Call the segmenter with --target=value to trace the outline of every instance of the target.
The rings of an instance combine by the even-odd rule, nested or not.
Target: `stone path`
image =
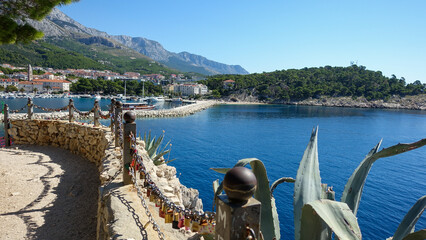
[[[96,239],[97,209],[99,178],[98,171],[95,165],[86,160],[63,149],[52,147],[19,145],[0,149],[0,239]]]

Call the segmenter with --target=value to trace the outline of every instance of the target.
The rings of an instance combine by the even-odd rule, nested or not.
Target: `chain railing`
[[[183,227],[188,231],[196,232],[200,234],[214,234],[215,228],[215,217],[216,213],[212,212],[205,212],[184,208],[176,204],[167,197],[153,181],[143,162],[143,158],[138,152],[136,138],[132,132],[129,136],[132,159],[129,168],[129,172],[132,176],[133,183],[138,192],[138,195],[149,219],[149,221],[153,224],[154,228],[158,233],[160,238],[160,230],[148,209],[141,189],[142,187],[146,188],[146,197],[149,198],[150,202],[155,202],[156,207],[159,207],[159,216],[165,219],[165,223],[172,223],[172,228],[179,229]],[[136,176],[138,172],[140,177],[143,181],[143,185],[139,185]]]

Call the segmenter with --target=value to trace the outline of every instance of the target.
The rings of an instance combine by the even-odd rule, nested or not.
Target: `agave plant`
[[[151,135],[151,131],[149,131],[148,136],[146,132],[144,135],[145,149],[146,150],[149,156],[153,161],[155,165],[167,164],[177,159],[166,160],[165,161],[163,157],[167,154],[170,153],[172,144],[171,145],[170,141],[165,144],[161,150],[160,151],[160,146],[161,146],[164,139],[165,134],[164,130],[163,132],[158,138],[154,136],[153,138]],[[170,147],[169,150],[165,148]]]
[[[279,221],[274,198],[272,194],[277,185],[284,182],[294,183],[294,224],[296,240],[309,240],[313,239],[324,240],[331,240],[333,232],[338,239],[362,239],[361,233],[356,216],[364,185],[368,174],[374,162],[378,159],[395,155],[415,149],[426,145],[426,138],[412,144],[400,144],[378,151],[381,141],[370,151],[362,162],[355,170],[347,182],[340,202],[334,200],[334,192],[331,187],[321,183],[318,158],[317,140],[318,128],[315,128],[312,132],[310,140],[303,156],[295,179],[288,177],[280,178],[270,186],[265,167],[261,161],[253,158],[239,160],[235,166],[244,166],[250,163],[253,172],[257,178],[258,184],[254,197],[261,202],[261,230],[265,239],[280,239]],[[426,229],[412,233],[416,223],[426,207],[426,196],[422,196],[410,210],[404,218],[393,236],[393,240],[415,240],[426,239]],[[216,180],[213,184],[216,199],[217,195],[222,194],[223,186]],[[211,168],[220,173],[226,173],[230,168]]]

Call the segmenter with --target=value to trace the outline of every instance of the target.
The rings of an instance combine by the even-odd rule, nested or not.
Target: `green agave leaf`
[[[170,150],[165,150],[167,151],[162,152],[157,155],[152,159],[154,162],[159,160],[159,158],[160,158],[166,154],[170,152]]]
[[[212,170],[222,174],[226,174],[226,172],[230,170],[230,168],[209,168]]]
[[[345,187],[344,191],[342,195],[341,201],[347,203],[352,210],[356,216],[363,189],[368,174],[371,168],[373,163],[377,160],[381,158],[388,157],[412,150],[426,145],[426,139],[423,139],[416,142],[408,144],[399,144],[383,149],[379,152],[377,152],[378,148],[380,147],[381,141],[369,153],[366,157],[357,168],[349,179]]]
[[[319,169],[318,154],[317,143],[317,139],[318,127],[313,129],[310,140],[302,158],[297,174],[295,183],[294,194],[294,216],[295,238],[296,240],[300,240],[300,232],[302,212],[302,207],[306,204],[313,201],[321,199],[321,191],[322,191],[320,174]]]
[[[405,237],[404,236],[403,240],[422,240],[426,239],[426,229],[421,229],[423,230],[420,230],[416,232],[409,234]]]
[[[275,200],[271,197],[271,193],[269,185],[269,181],[266,170],[264,166],[263,162],[258,159],[254,158],[240,159],[234,167],[241,166],[245,166],[250,163],[252,170],[256,177],[257,181],[257,187],[254,196],[254,198],[261,202],[261,230],[265,239],[274,239],[272,238],[280,239],[280,234],[279,221],[277,211],[275,205]]]
[[[330,200],[322,199],[324,200],[317,200],[304,205],[302,210],[301,231],[300,240],[321,240],[322,238],[320,233],[327,230],[323,225],[328,226],[335,234],[337,239],[354,240],[358,240],[362,239],[361,231],[358,225],[357,219],[347,204]]]
[[[371,160],[371,156],[376,153],[380,147],[382,140],[380,140],[378,144],[369,152],[361,163],[356,169],[351,176],[345,186],[344,191],[341,198],[341,202],[345,202],[353,212],[356,216],[364,185],[368,174],[372,166],[373,162]]]
[[[274,182],[271,186],[271,196],[273,196],[273,192],[278,185],[285,182],[292,183],[294,183],[296,180],[290,177],[283,177],[279,179]]]
[[[426,206],[426,195],[425,195],[418,200],[408,212],[398,227],[394,235],[393,240],[400,240],[404,238],[406,236],[414,229],[415,225],[420,217],[424,211]]]

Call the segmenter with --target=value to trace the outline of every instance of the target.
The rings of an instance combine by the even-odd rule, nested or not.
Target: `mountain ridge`
[[[125,35],[109,35],[108,33],[92,28],[87,27],[79,23],[68,16],[55,7],[50,14],[40,22],[31,20],[27,21],[37,29],[44,32],[46,37],[70,37],[78,39],[82,38],[99,37],[106,38],[108,43],[112,41],[134,50],[146,56],[171,68],[174,68],[186,72],[195,72],[208,75],[223,74],[249,74],[246,70],[239,65],[229,65],[210,60],[202,56],[186,52],[175,53],[167,50],[158,42],[141,37],[133,37]],[[97,41],[102,42],[99,38]]]

